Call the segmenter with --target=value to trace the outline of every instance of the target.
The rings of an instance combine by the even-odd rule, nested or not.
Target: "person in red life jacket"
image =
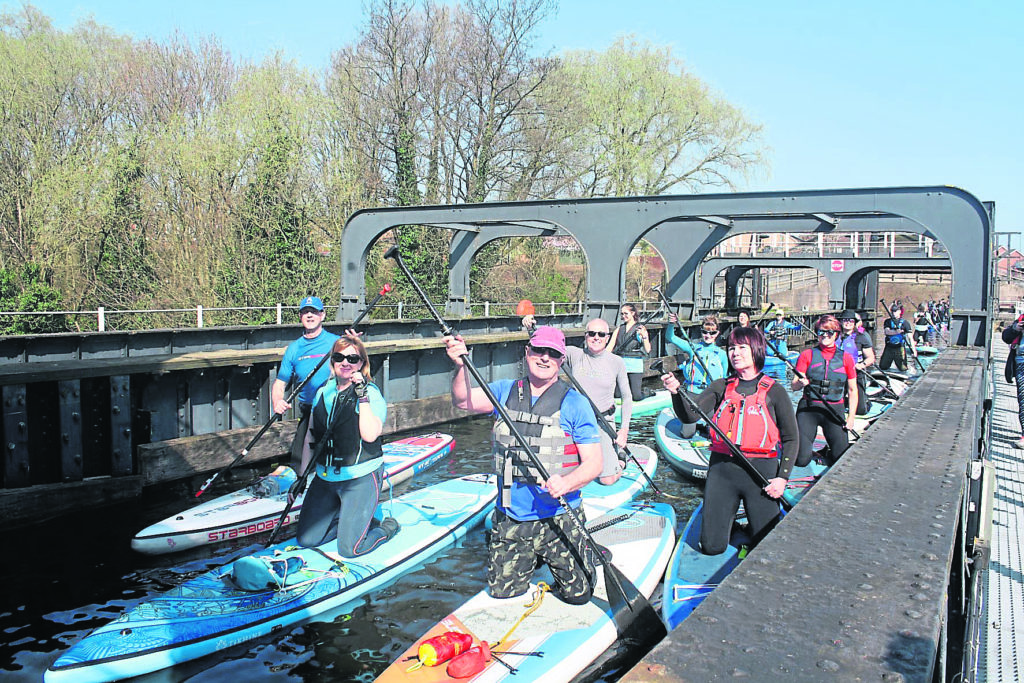
[[[497,420],[492,433],[496,469],[499,477],[499,494],[488,544],[488,592],[494,598],[512,598],[526,593],[536,566],[546,563],[554,580],[554,593],[567,604],[585,604],[593,593],[594,559],[580,534],[557,499],[561,497],[583,517],[580,489],[600,475],[602,468],[600,433],[593,410],[586,398],[558,379],[567,351],[563,332],[553,327],[539,326],[527,343],[525,353],[527,376],[517,380],[500,380],[488,384],[551,476],[544,482],[502,420]],[[468,353],[462,337],[444,337],[448,355],[457,368],[452,380],[452,405],[472,413],[497,413],[483,390],[472,386],[462,358]]]
[[[741,465],[737,464],[728,447],[713,429],[709,469],[705,488],[700,550],[709,556],[726,551],[734,518],[741,500],[746,510],[751,534],[757,536],[779,516],[779,503],[796,459],[799,443],[796,420],[791,401],[783,386],[762,372],[766,354],[764,334],[757,327],[736,327],[729,334],[727,351],[732,371],[726,378],[714,380],[700,395],[688,394],[733,441],[768,482],[768,487],[762,488]],[[663,385],[672,393],[673,410],[682,422],[695,422],[701,417],[678,395],[682,389],[678,378],[673,372],[662,376]]]
[[[381,437],[388,407],[380,391],[371,381],[368,356],[364,345],[355,334],[349,334],[334,341],[329,362],[333,381],[328,381],[317,391],[312,408],[310,426],[311,453],[321,450],[312,481],[306,493],[298,523],[297,542],[304,547],[317,547],[337,538],[337,552],[326,551],[333,559],[351,558],[366,554],[393,538],[401,527],[393,517],[378,522],[374,517],[383,482],[384,464]],[[297,480],[288,494],[291,501],[300,494],[302,482]],[[304,471],[312,454],[303,456],[300,471]],[[328,440],[323,449],[317,449],[322,440]]]
[[[815,322],[814,329],[818,339],[817,345],[802,352],[796,363],[796,372],[791,386],[794,391],[803,389],[804,393],[797,406],[796,414],[800,435],[800,449],[797,461],[797,466],[806,466],[813,457],[813,444],[820,426],[830,450],[832,463],[838,460],[849,446],[847,431],[854,428],[855,411],[846,411],[845,403],[856,406],[859,399],[857,383],[856,358],[837,346],[841,323],[832,315],[823,315]],[[812,385],[817,393],[809,390]]]

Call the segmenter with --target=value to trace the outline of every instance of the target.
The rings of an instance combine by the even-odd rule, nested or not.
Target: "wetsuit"
[[[913,332],[911,325],[903,318],[896,319],[888,318],[883,324],[883,329],[901,331],[897,334],[885,336],[885,343],[879,364],[879,368],[884,371],[890,369],[894,362],[901,372],[907,371],[907,363],[905,343],[905,336]]]
[[[801,353],[796,364],[796,370],[806,376],[824,397],[830,408],[813,396],[810,387],[806,387],[797,407],[796,415],[800,436],[800,447],[796,465],[803,466],[809,464],[814,454],[813,446],[819,426],[831,451],[831,464],[838,460],[849,447],[849,442],[845,427],[846,409],[844,403],[847,379],[857,376],[854,358],[835,346],[827,348],[816,346]]]
[[[741,499],[744,503],[751,534],[756,536],[779,516],[779,500],[770,498],[744,468],[735,462],[734,456],[712,450],[705,491],[700,545],[703,553],[713,555],[726,551],[732,524]],[[779,436],[778,452],[773,454],[748,453],[750,462],[767,479],[779,477],[788,479],[794,465],[799,445],[798,433],[791,400],[785,390],[780,384],[760,373],[757,377],[747,380],[735,378],[714,380],[700,395],[688,394],[705,414],[713,415],[726,398],[727,382],[732,382],[735,393],[743,397],[751,397],[757,394],[760,382],[765,379],[772,383],[763,396],[766,416],[777,428]],[[679,395],[673,395],[673,410],[682,422],[695,422],[700,418]]]
[[[618,334],[616,338],[616,347],[612,352],[620,356],[625,364],[633,401],[642,400],[642,383],[644,368],[644,359],[647,355],[644,350],[643,343],[639,335],[639,323],[635,323],[628,328],[624,323],[618,327]],[[617,389],[616,396],[620,395]]]
[[[382,484],[384,461],[380,437],[371,443],[361,439],[358,426],[358,412],[369,408],[382,422],[386,419],[387,405],[378,388],[372,384],[367,384],[367,402],[358,402],[351,386],[339,393],[335,382],[329,382],[317,394],[312,413],[310,431],[314,453],[321,439],[331,439],[318,460],[314,477],[304,498],[298,524],[297,542],[304,547],[319,546],[337,537],[337,552],[344,557],[355,557],[368,553],[387,540],[387,535],[373,516],[378,503]],[[328,427],[336,415],[332,429],[328,434]]]

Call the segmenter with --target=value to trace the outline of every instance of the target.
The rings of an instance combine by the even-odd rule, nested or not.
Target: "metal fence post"
[[[276,323],[281,326],[282,323],[282,304],[277,302],[276,307]]]
[[[204,325],[203,314],[203,305],[197,305],[197,327],[201,329]]]
[[[403,301],[399,301],[397,307],[397,319],[400,320],[403,318],[403,311],[404,303]]]
[[[102,332],[105,331],[105,310],[103,306],[99,306],[97,310],[98,326],[98,331]]]

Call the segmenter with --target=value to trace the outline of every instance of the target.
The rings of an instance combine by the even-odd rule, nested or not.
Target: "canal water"
[[[193,493],[202,481],[198,479],[165,486],[136,503],[124,504],[23,530],[4,532],[4,559],[0,566],[0,632],[0,670],[4,681],[38,681],[59,652],[124,611],[188,579],[255,550],[251,545],[224,546],[150,558],[130,550],[130,539],[139,529],[193,505]],[[435,623],[485,586],[485,544],[483,527],[477,527],[458,545],[386,588],[365,596],[357,605],[263,639],[136,679],[140,681],[215,681],[253,679],[264,681],[370,681]],[[490,418],[474,418],[438,425],[435,430],[454,434],[457,444],[453,454],[407,484],[397,487],[396,493],[490,468],[489,440]],[[700,499],[702,489],[678,476],[662,461],[654,481],[665,496],[648,491],[644,498],[674,504],[680,531]],[[607,654],[579,680],[615,681],[643,652]],[[216,484],[208,496],[221,495],[249,484],[269,468],[238,470]],[[648,444],[657,451],[652,432],[655,414],[633,420],[630,442]],[[660,610],[660,592],[651,601]]]

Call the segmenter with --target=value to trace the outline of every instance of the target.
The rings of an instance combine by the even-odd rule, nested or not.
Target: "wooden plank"
[[[4,386],[2,391],[3,413],[3,429],[4,487],[9,488],[29,486],[30,482],[30,457],[28,445],[28,424],[26,387],[22,384]]]
[[[66,482],[79,481],[83,479],[83,444],[81,396],[80,380],[75,379],[58,382],[58,408],[60,428],[60,438],[59,442],[60,452],[61,480]]]
[[[5,528],[14,528],[38,523],[80,510],[131,500],[140,496],[142,492],[142,476],[135,475],[123,477],[99,477],[80,481],[40,485],[17,489],[0,490],[0,516],[4,521]]]

